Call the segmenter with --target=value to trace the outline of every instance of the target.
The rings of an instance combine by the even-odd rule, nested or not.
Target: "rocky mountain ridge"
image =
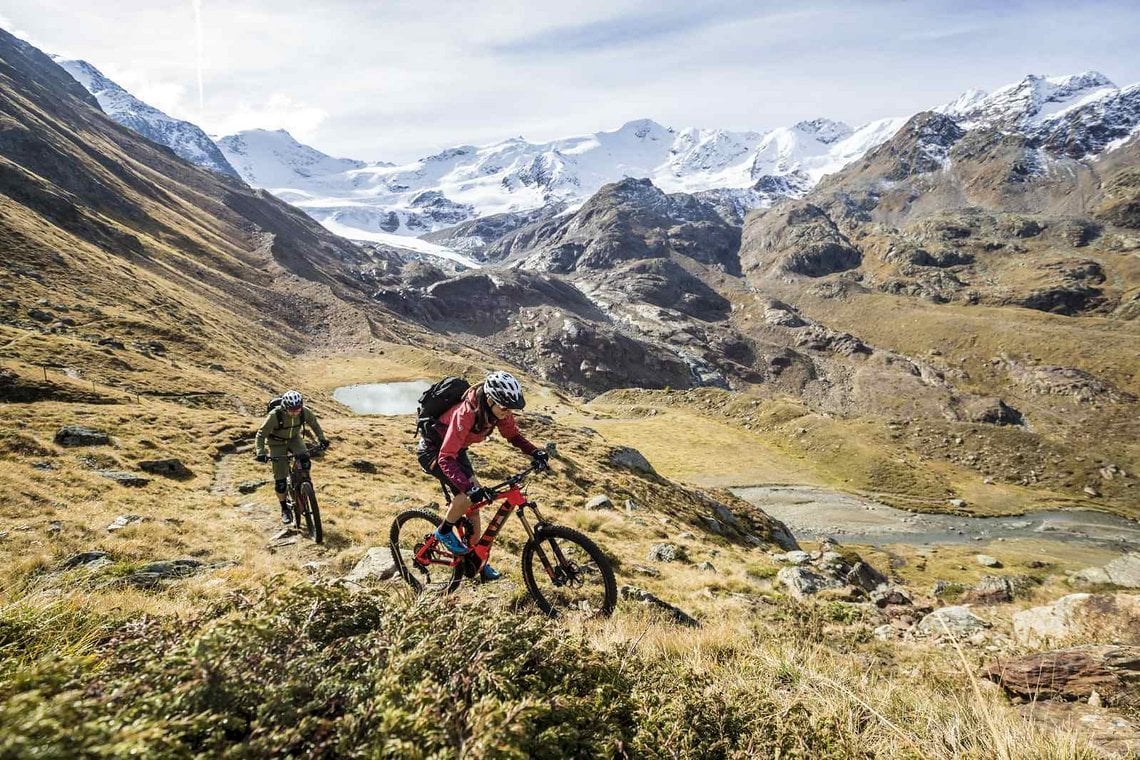
[[[159,144],[168,147],[183,159],[216,172],[236,178],[240,176],[211,138],[199,127],[189,122],[173,118],[140,100],[104,75],[95,67],[86,61],[62,59],[57,57],[53,59],[98,100],[99,105],[105,113],[118,123]]]

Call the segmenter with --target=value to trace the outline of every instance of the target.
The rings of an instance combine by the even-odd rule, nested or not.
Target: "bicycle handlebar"
[[[487,490],[494,492],[497,499],[500,489],[512,487],[521,483],[528,475],[541,470],[536,470],[535,463],[531,465],[500,483],[493,486],[487,487]],[[549,469],[549,464],[548,466],[542,469]]]
[[[268,457],[268,461],[280,461],[295,458],[300,455],[291,451],[287,451],[285,455],[273,456]],[[306,453],[311,456],[317,456],[325,451],[319,446],[312,446],[306,445]]]

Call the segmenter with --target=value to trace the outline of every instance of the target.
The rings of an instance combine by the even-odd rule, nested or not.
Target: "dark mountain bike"
[[[287,496],[286,503],[293,513],[293,527],[300,530],[303,521],[305,533],[317,544],[323,543],[323,530],[318,502],[310,475],[302,467],[298,455],[290,451],[284,455],[269,457],[270,461],[285,459],[292,460],[287,481]],[[312,458],[319,456],[324,450],[318,447],[307,447],[308,455]]]
[[[535,471],[532,466],[490,489],[495,496],[473,505],[454,527],[459,536],[468,542],[472,528],[469,518],[475,511],[495,501],[503,501],[478,542],[464,555],[454,555],[435,539],[434,532],[442,521],[442,516],[422,508],[404,511],[394,519],[390,532],[390,546],[394,562],[401,576],[417,593],[434,592],[448,593],[456,589],[464,577],[474,578],[487,561],[495,538],[512,511],[518,516],[528,537],[521,554],[521,569],[527,590],[539,608],[549,616],[599,617],[612,615],[617,599],[616,581],[611,564],[600,548],[589,538],[576,530],[549,522],[542,517],[535,502],[528,500],[521,486],[528,475]],[[526,517],[528,508],[536,521],[533,527]]]

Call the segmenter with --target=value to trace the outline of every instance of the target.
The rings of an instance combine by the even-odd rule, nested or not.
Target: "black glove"
[[[329,448],[329,440],[323,440],[319,442],[319,450],[324,451]]]
[[[548,469],[549,465],[549,453],[545,450],[539,449],[532,454],[533,465],[534,471],[542,471]]]
[[[473,504],[475,504],[493,499],[495,495],[494,491],[490,489],[478,486],[474,486],[465,493],[470,499]]]
[[[258,453],[255,458],[257,462],[261,463],[265,463],[269,461],[269,456],[265,453]]]

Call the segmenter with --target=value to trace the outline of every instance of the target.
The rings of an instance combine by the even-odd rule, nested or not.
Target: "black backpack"
[[[283,427],[283,401],[282,397],[278,396],[270,400],[267,404],[267,413],[276,410],[276,419],[278,427]]]
[[[471,387],[470,383],[461,377],[449,376],[432,385],[420,396],[417,411],[417,431],[425,438],[436,438],[435,423],[441,415],[461,401],[464,395]]]

